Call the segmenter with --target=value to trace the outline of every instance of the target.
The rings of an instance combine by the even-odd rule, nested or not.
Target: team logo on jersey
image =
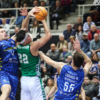
[[[10,42],[15,43],[13,41]]]

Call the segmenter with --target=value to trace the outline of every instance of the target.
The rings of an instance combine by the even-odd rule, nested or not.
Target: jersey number
[[[64,91],[72,92],[74,89],[75,84],[68,85],[70,84],[67,82],[65,82],[64,87]],[[69,89],[68,87],[69,85]]]
[[[19,60],[20,58],[20,63],[28,64],[29,63],[28,60],[28,56],[25,54],[19,54],[18,52]]]

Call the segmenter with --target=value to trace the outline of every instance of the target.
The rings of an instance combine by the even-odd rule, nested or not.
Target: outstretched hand
[[[75,39],[73,46],[75,50],[79,52],[80,51],[81,51],[80,47],[80,43],[79,40]]]
[[[22,5],[20,10],[19,8],[20,13],[21,11],[20,15],[25,16],[27,16],[28,12],[28,6],[25,10],[25,7],[22,8]]]
[[[41,10],[37,7],[34,7],[29,13],[29,15],[35,17],[35,13],[40,11]]]

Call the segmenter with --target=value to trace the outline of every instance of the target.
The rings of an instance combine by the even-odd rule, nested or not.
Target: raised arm
[[[84,67],[85,76],[86,75],[87,75],[92,65],[92,63],[90,59],[80,48],[80,42],[76,39],[74,42],[74,49],[80,53],[84,56],[85,63],[86,63]]]
[[[39,54],[42,59],[48,64],[54,67],[55,68],[59,69],[60,71],[62,68],[65,64],[66,63],[58,62],[54,61],[45,55],[43,52],[39,51]]]
[[[47,24],[45,20],[42,21],[44,27],[45,35],[46,36],[44,36],[37,41],[36,41],[32,43],[30,48],[31,52],[39,51],[38,50],[38,49],[45,45],[50,39],[51,37],[52,36]]]
[[[84,91],[83,87],[81,87],[81,92],[82,100],[86,100],[85,89]]]
[[[23,20],[21,30],[25,30],[28,31],[28,28],[30,16],[35,17],[34,13],[37,12],[39,12],[39,9],[36,7],[34,7],[29,13],[28,11],[28,7],[26,10],[24,6],[24,8],[20,7],[22,8],[18,11],[22,12],[20,13],[22,16],[26,16],[25,20],[24,18]]]

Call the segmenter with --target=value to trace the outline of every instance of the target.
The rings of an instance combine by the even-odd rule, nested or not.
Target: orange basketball
[[[46,19],[47,15],[47,10],[43,7],[37,7],[41,10],[40,11],[35,13],[35,19],[39,21],[41,21],[45,19]]]

